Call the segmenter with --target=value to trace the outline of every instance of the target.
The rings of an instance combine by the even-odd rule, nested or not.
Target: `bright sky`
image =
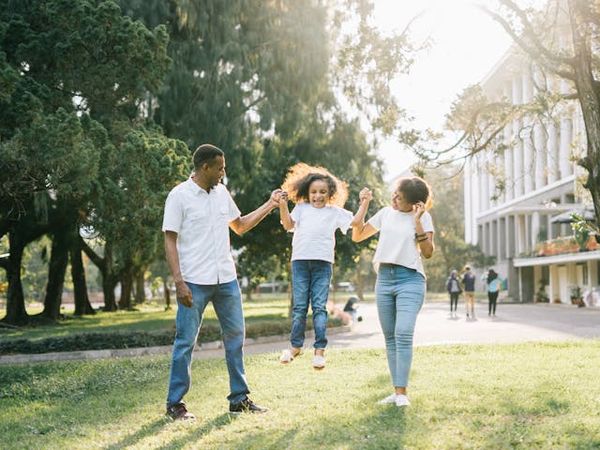
[[[458,94],[466,87],[482,80],[511,45],[511,40],[504,30],[475,5],[484,3],[492,9],[495,1],[483,0],[476,2],[469,0],[376,0],[375,18],[378,27],[384,30],[402,30],[411,18],[422,12],[422,16],[413,23],[411,35],[418,39],[424,39],[429,36],[432,40],[430,48],[419,53],[409,75],[401,78],[394,83],[393,90],[400,103],[415,119],[415,125],[420,128],[442,129],[445,115]],[[416,159],[394,141],[382,142],[379,152],[386,164],[386,178],[392,178],[408,168]]]

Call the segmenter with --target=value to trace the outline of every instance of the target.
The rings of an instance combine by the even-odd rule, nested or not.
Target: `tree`
[[[205,0],[195,2],[173,0],[163,5],[135,0],[121,0],[125,12],[151,26],[168,24],[170,37],[169,54],[173,63],[162,90],[148,101],[147,108],[169,136],[181,139],[193,147],[203,142],[212,142],[226,150],[229,187],[242,212],[250,211],[265,200],[271,190],[282,183],[287,168],[299,161],[324,165],[351,184],[354,197],[364,182],[374,187],[382,185],[380,165],[372,151],[376,141],[367,139],[356,116],[363,117],[373,130],[389,133],[397,131],[403,115],[389,89],[389,80],[399,72],[409,70],[413,49],[406,35],[383,37],[371,23],[373,5],[371,1],[346,0],[327,4],[312,0],[285,2],[266,0],[258,2]],[[265,263],[274,252],[283,266],[289,257],[289,244],[276,216],[272,214],[260,226],[260,230],[232,240],[241,252],[239,258],[240,273],[250,278],[252,287],[267,269]],[[339,260],[349,264],[359,247],[344,243]],[[341,95],[354,109],[354,114],[343,113]]]
[[[20,277],[22,251],[27,244],[48,232],[54,240],[43,317],[57,319],[67,258],[71,251],[73,270],[78,271],[79,226],[84,223],[100,223],[98,213],[115,198],[113,188],[123,188],[124,184],[115,174],[130,150],[148,147],[138,143],[146,139],[153,148],[174,149],[171,153],[164,151],[162,163],[175,166],[158,170],[179,174],[179,160],[172,155],[182,155],[184,145],[165,138],[150,125],[140,121],[139,100],[156,91],[168,66],[166,51],[167,35],[163,26],[150,31],[142,24],[123,16],[115,1],[61,0],[23,1],[1,0],[0,5],[0,76],[2,80],[0,95],[0,215],[0,236],[9,234],[10,257],[1,263],[7,271],[9,283],[6,322],[25,323],[28,319],[25,309]],[[142,222],[129,223],[131,235],[137,227]],[[83,285],[79,284],[77,295],[83,295]],[[154,168],[157,158],[149,158]],[[133,180],[126,187],[132,190]],[[78,276],[78,284],[85,281]]]
[[[598,48],[600,41],[598,30],[600,23],[600,4],[583,0],[550,0],[542,10],[521,7],[513,0],[499,0],[499,10],[483,9],[504,28],[527,58],[534,63],[534,71],[538,74],[537,95],[529,104],[513,105],[507,100],[494,101],[488,100],[478,86],[467,89],[455,103],[449,117],[451,128],[464,131],[458,143],[466,143],[467,154],[471,155],[490,147],[505,125],[517,118],[527,117],[541,124],[555,119],[556,112],[564,103],[575,102],[580,106],[586,133],[586,153],[576,161],[586,172],[585,188],[590,192],[597,219],[600,223],[600,80],[598,76]],[[567,91],[550,90],[546,82],[550,75],[566,81]],[[442,159],[457,147],[433,154],[422,147],[418,150],[427,159]],[[532,127],[520,131],[531,133]],[[455,155],[455,159],[465,155]]]

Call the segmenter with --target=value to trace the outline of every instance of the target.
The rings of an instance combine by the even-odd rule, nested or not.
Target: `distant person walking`
[[[476,279],[475,275],[471,271],[470,265],[464,268],[465,272],[462,278],[462,282],[464,290],[465,299],[466,305],[466,312],[467,318],[475,318],[475,285]]]
[[[446,287],[450,297],[450,313],[453,318],[456,313],[458,301],[460,295],[462,291],[458,274],[457,270],[452,270],[450,275],[447,280]]]
[[[379,239],[373,260],[377,268],[376,299],[379,318],[385,340],[388,364],[395,392],[378,402],[384,404],[394,404],[399,407],[411,405],[407,396],[407,387],[412,358],[414,329],[417,315],[422,306],[426,290],[426,279],[421,257],[430,258],[434,250],[434,231],[431,215],[425,210],[431,205],[431,191],[426,182],[418,177],[407,177],[399,180],[392,196],[391,205],[381,209],[365,224],[364,219],[372,196],[370,192],[361,192],[357,223],[353,227],[352,239],[358,243],[379,232]]]
[[[489,269],[486,279],[486,283],[488,299],[488,316],[494,316],[495,318],[497,300],[502,284],[502,280],[498,275],[493,269]]]

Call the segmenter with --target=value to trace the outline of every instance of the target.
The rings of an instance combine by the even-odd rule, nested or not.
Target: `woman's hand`
[[[425,204],[422,202],[418,202],[414,204],[413,205],[413,211],[415,214],[415,220],[420,220],[425,211]]]
[[[372,192],[369,188],[365,187],[359,192],[359,203],[361,203],[364,201],[370,202],[372,200],[373,196]]]

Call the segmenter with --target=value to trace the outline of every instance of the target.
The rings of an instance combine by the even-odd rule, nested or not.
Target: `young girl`
[[[325,365],[324,351],[327,345],[326,330],[328,313],[326,308],[334,258],[335,232],[338,227],[344,234],[352,225],[354,215],[343,207],[348,195],[347,186],[324,168],[309,166],[301,162],[291,168],[282,187],[283,192],[279,205],[282,225],[286,231],[293,231],[292,250],[292,284],[293,300],[292,325],[290,338],[291,348],[283,351],[279,362],[286,364],[299,355],[304,343],[306,322],[309,303],[312,309],[315,338],[312,364],[315,369],[322,369]],[[288,198],[297,204],[291,214],[288,209]]]

